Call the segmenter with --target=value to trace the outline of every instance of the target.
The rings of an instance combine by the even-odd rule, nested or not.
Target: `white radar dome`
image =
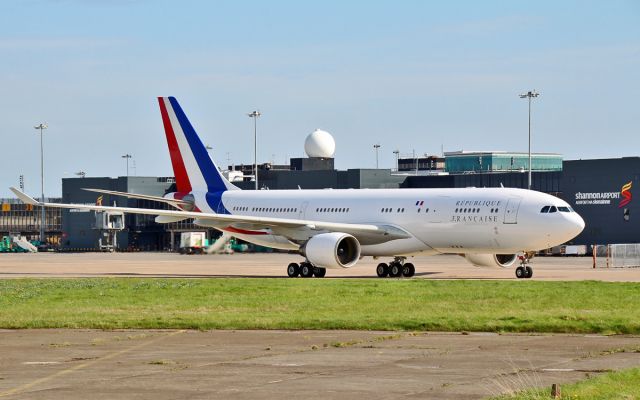
[[[305,151],[308,157],[317,158],[333,158],[335,151],[335,141],[331,134],[323,130],[317,129],[306,138],[304,148],[305,146]]]

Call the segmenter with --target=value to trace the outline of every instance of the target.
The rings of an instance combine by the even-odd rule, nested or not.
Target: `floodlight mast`
[[[255,186],[255,190],[258,190],[259,186],[258,185],[258,180],[257,157],[257,118],[261,116],[260,112],[256,110],[253,111],[253,112],[246,114],[250,117],[254,119],[254,174]]]
[[[40,130],[40,135],[41,175],[41,200],[44,205],[45,200],[44,195],[44,172],[43,149],[43,131],[49,127],[46,123],[41,123],[33,128]],[[45,235],[45,230],[44,226],[45,222],[45,208],[43,204],[41,207],[40,236],[40,240],[41,244],[45,244],[46,240]]]
[[[396,172],[398,172],[399,168],[399,153],[400,153],[398,149],[397,149],[393,151],[394,156],[395,154],[396,162]]]
[[[373,147],[375,149],[376,159],[376,169],[380,168],[379,167],[379,162],[378,164],[379,158],[378,159],[379,148],[382,146],[379,143],[378,144],[374,144]]]
[[[521,93],[519,97],[523,99],[526,98],[528,99],[528,165],[528,189],[531,190],[532,182],[532,165],[531,142],[531,103],[532,99],[537,97],[540,95],[534,90],[529,92],[522,94]]]
[[[121,156],[121,158],[125,158],[126,160],[126,173],[127,179],[129,176],[129,159],[133,158],[132,157],[132,155],[131,155],[127,153],[127,154]]]

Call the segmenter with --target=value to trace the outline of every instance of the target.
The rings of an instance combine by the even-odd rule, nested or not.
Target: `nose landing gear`
[[[520,266],[517,267],[515,271],[516,277],[519,279],[527,279],[531,278],[533,274],[533,269],[529,264],[530,258],[526,253],[517,257],[520,261]]]

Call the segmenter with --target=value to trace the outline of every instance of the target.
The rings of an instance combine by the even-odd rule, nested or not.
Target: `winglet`
[[[23,202],[27,204],[36,205],[40,204],[40,203],[31,197],[14,187],[10,187],[10,190]]]

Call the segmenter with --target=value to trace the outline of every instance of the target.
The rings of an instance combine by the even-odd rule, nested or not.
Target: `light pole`
[[[520,94],[520,98],[528,98],[528,161],[529,165],[528,174],[528,189],[531,190],[532,174],[532,166],[531,143],[531,103],[532,99],[537,97],[540,95],[535,90],[522,94]]]
[[[258,180],[257,157],[257,118],[261,116],[260,112],[256,110],[254,110],[254,111],[246,115],[254,119],[254,172],[255,186],[255,190],[258,190]]]
[[[379,167],[378,160],[378,156],[379,148],[382,146],[379,144],[374,144],[373,147],[375,149],[376,157],[376,169],[380,168]]]
[[[120,157],[126,159],[126,173],[127,179],[129,176],[129,159],[133,158],[131,157],[133,156],[129,154],[125,154]]]
[[[41,200],[43,204],[45,201],[44,194],[44,172],[43,149],[43,130],[48,128],[48,125],[45,123],[41,123],[33,128],[40,130],[40,139],[41,161]],[[42,204],[41,209],[40,237],[40,241],[43,245],[45,242],[45,231],[44,227],[45,221],[45,208]]]
[[[400,171],[399,170],[399,149],[398,151],[397,149],[393,151],[394,156],[395,154],[396,162],[396,172]]]

